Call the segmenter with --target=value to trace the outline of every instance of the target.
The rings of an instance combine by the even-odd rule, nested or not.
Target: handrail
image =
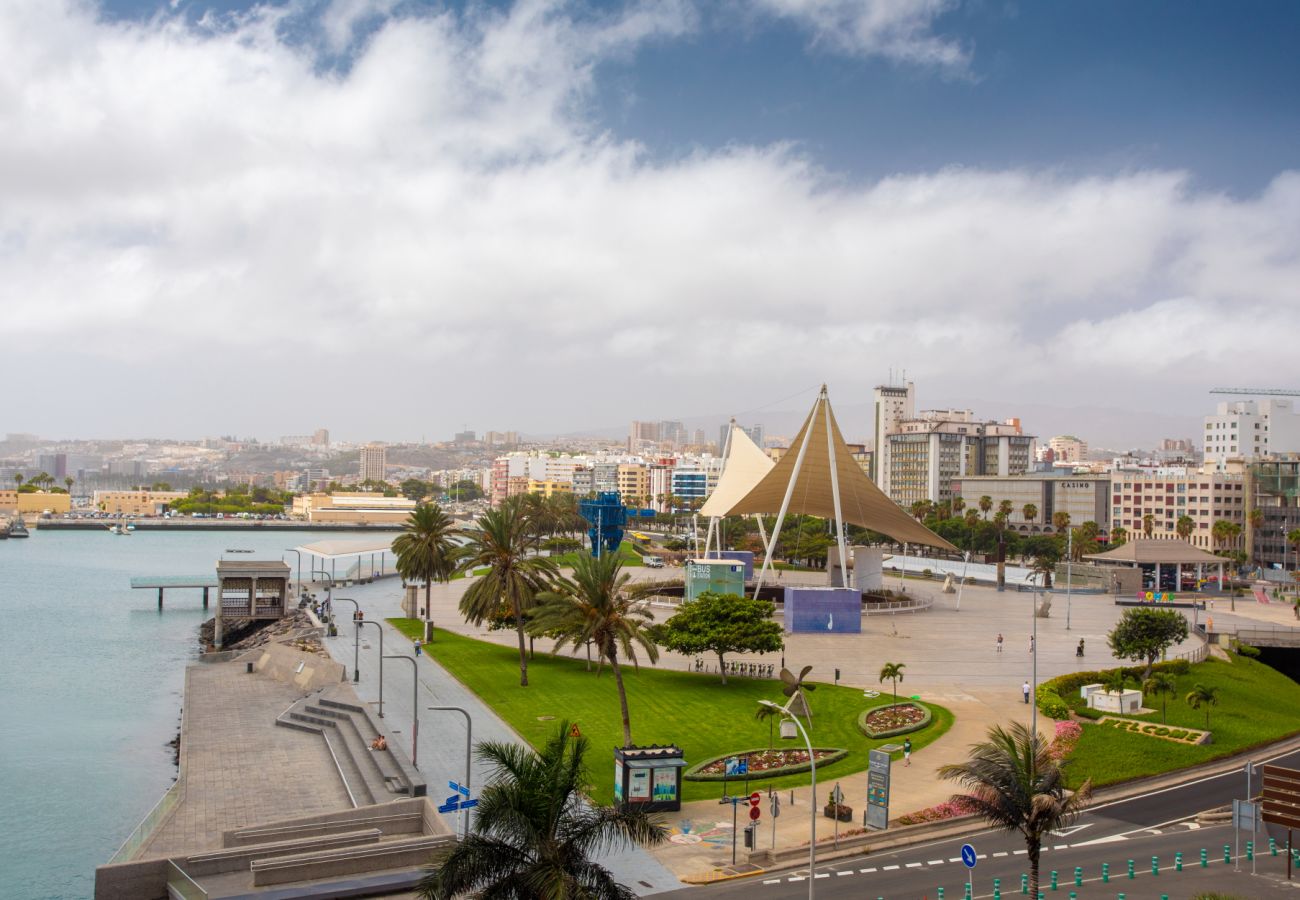
[[[178,779],[163,795],[151,810],[128,836],[109,862],[116,863],[129,861],[140,848],[164,817],[174,809],[183,795],[182,781]]]
[[[173,860],[168,859],[168,870],[167,887],[185,900],[207,900],[209,894],[196,882]]]

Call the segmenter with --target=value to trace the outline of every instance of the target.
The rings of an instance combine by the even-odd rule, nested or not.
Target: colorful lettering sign
[[[1148,603],[1171,603],[1176,601],[1176,594],[1172,592],[1150,591],[1150,590],[1137,592],[1137,601]]]

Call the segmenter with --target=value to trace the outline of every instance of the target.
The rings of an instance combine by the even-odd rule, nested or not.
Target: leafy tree
[[[405,531],[394,540],[392,546],[396,559],[397,571],[404,581],[422,581],[425,587],[424,622],[431,620],[431,585],[434,581],[447,582],[455,572],[462,549],[455,539],[456,531],[452,521],[437,504],[421,504],[412,511],[405,525]]]
[[[1192,690],[1186,696],[1186,701],[1191,708],[1196,709],[1205,708],[1206,724],[1206,730],[1210,728],[1210,707],[1218,704],[1219,687],[1215,686],[1207,686],[1200,683],[1195,683]]]
[[[447,490],[448,495],[457,502],[480,500],[485,496],[480,484],[470,479],[462,479],[453,483]]]
[[[1041,848],[1043,835],[1067,826],[1078,816],[1091,794],[1091,780],[1085,781],[1072,795],[1065,787],[1064,763],[1053,761],[1047,742],[1018,722],[1007,727],[995,726],[988,731],[988,740],[973,746],[970,759],[965,763],[946,765],[939,769],[940,776],[967,788],[967,793],[954,795],[952,801],[972,809],[989,823],[1004,830],[1021,834],[1026,842],[1029,865],[1029,897],[1038,896]]]
[[[467,620],[479,625],[501,611],[507,612],[515,621],[520,663],[520,686],[528,686],[525,638],[525,615],[535,604],[537,594],[549,588],[556,574],[556,567],[549,559],[533,555],[533,540],[523,508],[516,498],[511,498],[496,509],[490,510],[477,520],[477,529],[467,533],[468,540],[460,566],[466,571],[486,568],[487,572],[467,587],[458,607]]]
[[[898,682],[903,680],[905,664],[892,662],[886,662],[880,671],[879,678],[880,683],[890,679],[893,683],[893,693],[894,701],[893,705],[897,707],[897,688]]]
[[[1126,610],[1108,636],[1108,643],[1115,657],[1145,662],[1146,666],[1143,679],[1150,677],[1152,665],[1170,647],[1186,639],[1188,635],[1187,620],[1178,611],[1143,608],[1131,608]]]
[[[401,494],[408,499],[418,502],[430,494],[432,486],[428,483],[416,478],[408,478],[399,483],[398,489]]]
[[[481,792],[473,832],[458,844],[440,864],[435,862],[417,887],[420,898],[443,900],[466,896],[493,898],[590,898],[594,900],[633,900],[637,895],[592,858],[609,849],[637,845],[652,846],[666,841],[668,831],[635,805],[597,806],[589,801],[591,783],[584,760],[590,747],[586,738],[569,736],[569,724],[564,721],[537,754],[524,745],[483,741],[476,749],[477,758],[490,767],[488,782]]]
[[[726,683],[725,654],[777,652],[785,648],[781,626],[771,619],[776,607],[771,602],[729,594],[724,596],[713,592],[704,592],[693,601],[685,604],[656,631],[656,638],[663,647],[688,655],[711,653],[718,657],[722,683]]]
[[[556,650],[569,643],[576,649],[585,644],[595,647],[601,658],[609,664],[614,675],[620,703],[625,748],[632,745],[629,709],[619,655],[636,663],[636,647],[640,646],[651,663],[658,659],[658,651],[647,627],[653,617],[646,607],[629,589],[630,575],[622,571],[622,562],[618,554],[606,554],[598,557],[582,554],[576,558],[570,578],[558,579],[554,589],[539,594],[529,627],[533,632],[557,634]]]
[[[1175,692],[1177,687],[1175,677],[1166,672],[1154,672],[1143,683],[1143,688],[1149,694],[1162,696],[1162,723],[1167,721],[1167,698]]]

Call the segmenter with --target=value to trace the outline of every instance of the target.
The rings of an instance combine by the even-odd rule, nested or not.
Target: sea
[[[0,540],[0,852],[0,896],[14,900],[81,900],[92,896],[95,866],[106,863],[176,779],[172,741],[178,733],[183,695],[183,670],[198,654],[197,628],[206,617],[198,589],[168,589],[163,612],[158,610],[156,590],[132,590],[131,576],[213,574],[218,559],[284,559],[296,572],[297,556],[285,549],[327,538],[374,537],[374,532],[318,532],[291,530],[141,531],[122,537],[105,531],[33,530],[29,539]]]

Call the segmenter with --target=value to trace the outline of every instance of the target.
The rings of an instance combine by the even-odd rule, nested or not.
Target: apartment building
[[[1179,468],[1157,469],[1153,471],[1116,471],[1111,473],[1111,527],[1122,526],[1132,536],[1144,536],[1144,516],[1151,515],[1151,537],[1159,539],[1177,539],[1177,521],[1186,514],[1194,526],[1188,542],[1204,550],[1217,550],[1212,534],[1213,523],[1223,519],[1245,527],[1246,504],[1245,479],[1241,474],[1210,471],[1197,472]]]
[[[881,490],[890,495],[890,446],[888,438],[902,422],[914,418],[915,386],[911,381],[902,386],[884,385],[878,386],[873,390],[874,410],[874,453],[871,459],[872,468],[869,474]]]
[[[1204,417],[1204,455],[1206,463],[1221,471],[1225,470],[1230,459],[1252,460],[1271,454],[1283,454],[1300,452],[1300,415],[1294,410],[1292,400],[1270,398],[1255,400],[1229,401],[1219,403],[1215,414]]]
[[[373,481],[384,481],[386,473],[386,449],[383,445],[371,444],[360,449],[359,472],[359,478],[360,482]]]
[[[990,518],[1005,500],[1012,504],[1007,526],[1023,534],[1050,533],[1055,531],[1052,521],[1056,513],[1063,512],[1070,516],[1070,523],[1076,527],[1086,521],[1095,521],[1104,532],[1110,530],[1110,476],[1084,477],[1046,473],[1009,476],[963,476],[952,481],[953,497],[961,497],[966,509],[977,509],[981,497],[988,496],[992,503]],[[1032,517],[1025,516],[1026,506],[1031,507]]]
[[[894,432],[886,436],[887,458],[884,470],[888,472],[888,496],[905,507],[917,501],[943,502],[952,500],[952,480],[973,475],[1011,476],[1028,472],[1032,459],[1034,437],[1023,434],[1018,418],[1000,422],[975,420],[971,410],[925,410],[917,417],[897,423]]]
[[[1075,463],[1087,461],[1088,443],[1072,435],[1060,435],[1049,439],[1048,446],[1052,453],[1052,460],[1056,463]]]

